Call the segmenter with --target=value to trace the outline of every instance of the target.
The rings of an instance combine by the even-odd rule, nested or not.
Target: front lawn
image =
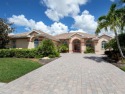
[[[125,59],[122,60],[123,66],[121,68],[124,72],[125,70]]]
[[[22,76],[27,73],[32,71],[32,70],[36,69],[42,65],[38,63],[37,62],[26,59],[16,58],[0,58],[0,82],[5,82],[6,83],[16,79]]]
[[[124,71],[125,71],[125,67],[120,68]]]

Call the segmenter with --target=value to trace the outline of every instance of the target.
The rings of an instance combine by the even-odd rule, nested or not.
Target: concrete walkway
[[[62,57],[38,69],[14,81],[6,85],[0,89],[0,94],[125,94],[125,73],[116,67],[111,64],[104,62],[101,58],[100,60],[100,56],[94,55],[74,54],[62,54]]]
[[[0,83],[0,88],[1,88],[5,85],[7,84],[5,83]]]

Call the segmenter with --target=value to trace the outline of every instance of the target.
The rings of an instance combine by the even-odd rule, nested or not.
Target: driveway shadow
[[[89,59],[95,61],[99,63],[104,62],[103,57],[93,56],[86,56],[82,58]]]

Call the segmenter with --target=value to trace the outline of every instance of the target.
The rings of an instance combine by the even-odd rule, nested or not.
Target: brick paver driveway
[[[101,59],[100,60],[100,56],[94,55],[74,54],[62,54],[62,57],[38,69],[14,81],[6,85],[0,89],[1,94],[125,94],[125,73],[116,67],[110,64],[105,62]]]

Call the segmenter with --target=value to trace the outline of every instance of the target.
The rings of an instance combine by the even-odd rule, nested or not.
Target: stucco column
[[[99,53],[98,52],[99,49],[97,45],[98,41],[94,41],[94,47],[95,53]]]
[[[69,43],[69,53],[73,53],[72,42],[70,38]]]
[[[84,52],[86,49],[85,43],[84,39],[81,39],[81,53],[85,53]]]
[[[28,49],[30,49],[34,48],[34,46],[33,37],[29,37],[28,40],[29,44],[28,42]]]

